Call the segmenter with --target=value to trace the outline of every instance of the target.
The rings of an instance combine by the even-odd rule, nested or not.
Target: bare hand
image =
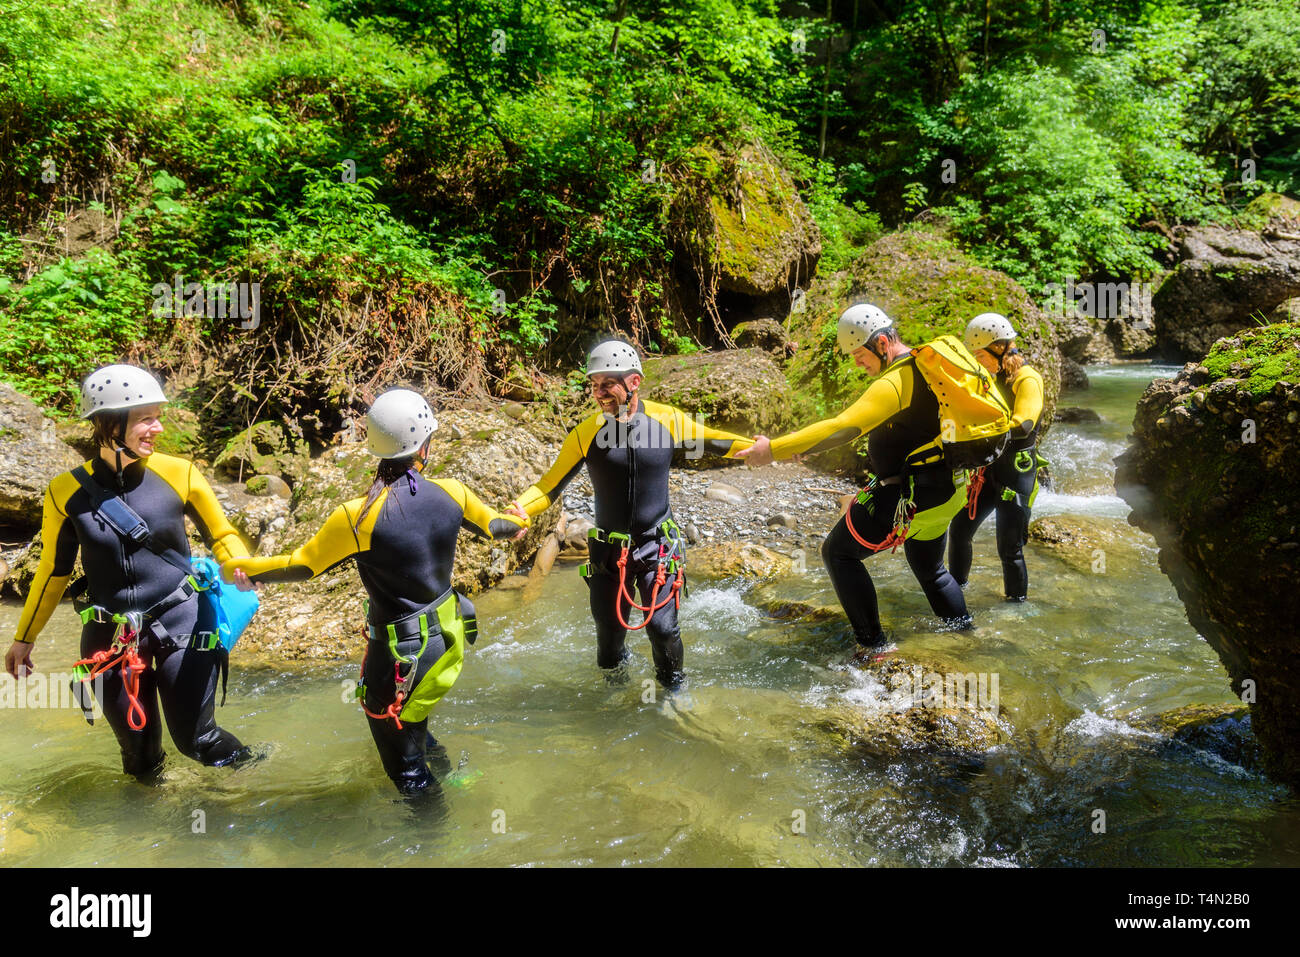
[[[34,645],[30,643],[15,640],[6,654],[5,659],[6,672],[15,679],[24,677],[35,670],[30,656]]]
[[[742,459],[751,467],[759,467],[771,464],[774,460],[771,451],[770,439],[761,435],[757,435],[751,448],[736,452],[736,457]]]
[[[244,592],[251,591],[261,592],[265,587],[263,583],[252,581],[243,569],[236,569],[233,574],[233,583],[239,590]]]
[[[519,518],[524,523],[519,532],[514,535],[511,540],[516,541],[523,538],[527,533],[530,520],[526,512],[516,502],[511,502],[502,514]]]

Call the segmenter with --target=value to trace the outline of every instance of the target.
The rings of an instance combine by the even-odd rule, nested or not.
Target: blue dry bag
[[[227,652],[232,650],[259,607],[259,601],[254,591],[241,591],[236,587],[222,580],[218,564],[210,557],[197,557],[192,559],[193,575],[200,588],[200,606],[198,630],[215,632]]]

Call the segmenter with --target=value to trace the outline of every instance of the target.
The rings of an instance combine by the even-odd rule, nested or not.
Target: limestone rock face
[[[1134,509],[1130,521],[1154,535],[1160,548],[1160,566],[1173,582],[1187,610],[1189,621],[1217,651],[1229,674],[1234,692],[1250,705],[1253,728],[1264,750],[1267,770],[1280,779],[1300,787],[1300,647],[1295,638],[1295,624],[1300,618],[1300,592],[1295,585],[1300,567],[1300,458],[1297,447],[1300,431],[1300,325],[1276,325],[1217,343],[1202,364],[1187,364],[1175,379],[1156,379],[1139,401],[1131,446],[1118,460],[1117,488]]]
[[[1186,360],[1202,357],[1216,340],[1256,326],[1287,301],[1300,296],[1300,223],[1289,228],[1266,228],[1262,231],[1231,230],[1216,226],[1182,227],[1178,228],[1180,263],[1153,296],[1155,332],[1160,352],[1170,357]]]
[[[40,528],[45,489],[55,476],[82,463],[84,458],[58,438],[54,421],[46,417],[34,402],[6,384],[0,384],[0,527],[31,534]]]

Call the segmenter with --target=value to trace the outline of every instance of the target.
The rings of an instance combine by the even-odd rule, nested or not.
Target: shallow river
[[[844,716],[885,707],[883,686],[846,664],[853,642],[842,622],[777,621],[759,609],[764,594],[835,604],[828,580],[814,553],[805,574],[773,584],[698,582],[682,607],[689,689],[667,699],[653,684],[646,640],[634,637],[627,683],[608,685],[597,669],[585,588],[572,565],[559,564],[538,593],[499,591],[479,597],[480,633],[460,680],[429,721],[455,768],[444,780],[446,815],[433,821],[401,804],[382,772],[364,720],[349,695],[356,661],[285,667],[234,660],[222,725],[269,748],[267,759],[237,771],[202,768],[169,751],[166,780],[150,788],[123,777],[111,733],[100,719],[92,729],[74,709],[0,709],[0,865],[619,865],[1025,865],[1300,864],[1300,802],[1259,775],[1134,727],[1125,720],[1187,704],[1232,703],[1224,668],[1190,626],[1147,536],[1121,523],[1129,509],[1114,493],[1112,457],[1123,448],[1137,397],[1159,367],[1127,365],[1090,369],[1092,388],[1061,400],[1098,411],[1102,424],[1058,425],[1044,444],[1057,488],[1040,494],[1034,514],[1089,516],[1113,529],[1100,570],[1080,571],[1031,544],[1029,603],[1004,605],[991,519],[980,531],[968,597],[978,628],[961,634],[940,632],[899,553],[871,560],[885,619],[903,649],[941,655],[965,671],[997,675],[1010,741],[980,758],[919,750],[890,753],[851,743]],[[75,654],[76,617],[65,603],[36,648],[39,669],[67,672]],[[19,608],[0,604],[0,634],[11,635]]]

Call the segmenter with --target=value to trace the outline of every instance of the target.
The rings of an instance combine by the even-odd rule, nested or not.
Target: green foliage
[[[110,361],[159,324],[148,313],[150,298],[146,286],[128,264],[103,251],[95,250],[81,259],[62,259],[37,273],[21,289],[0,282],[0,311],[7,319],[0,327],[0,376],[44,405],[70,412],[82,378],[94,368]]]
[[[1220,379],[1228,376],[1243,379],[1245,390],[1255,395],[1265,395],[1278,381],[1300,382],[1300,323],[1277,323],[1244,331],[1233,337],[1219,340],[1212,346],[1203,363],[1214,379]]]

